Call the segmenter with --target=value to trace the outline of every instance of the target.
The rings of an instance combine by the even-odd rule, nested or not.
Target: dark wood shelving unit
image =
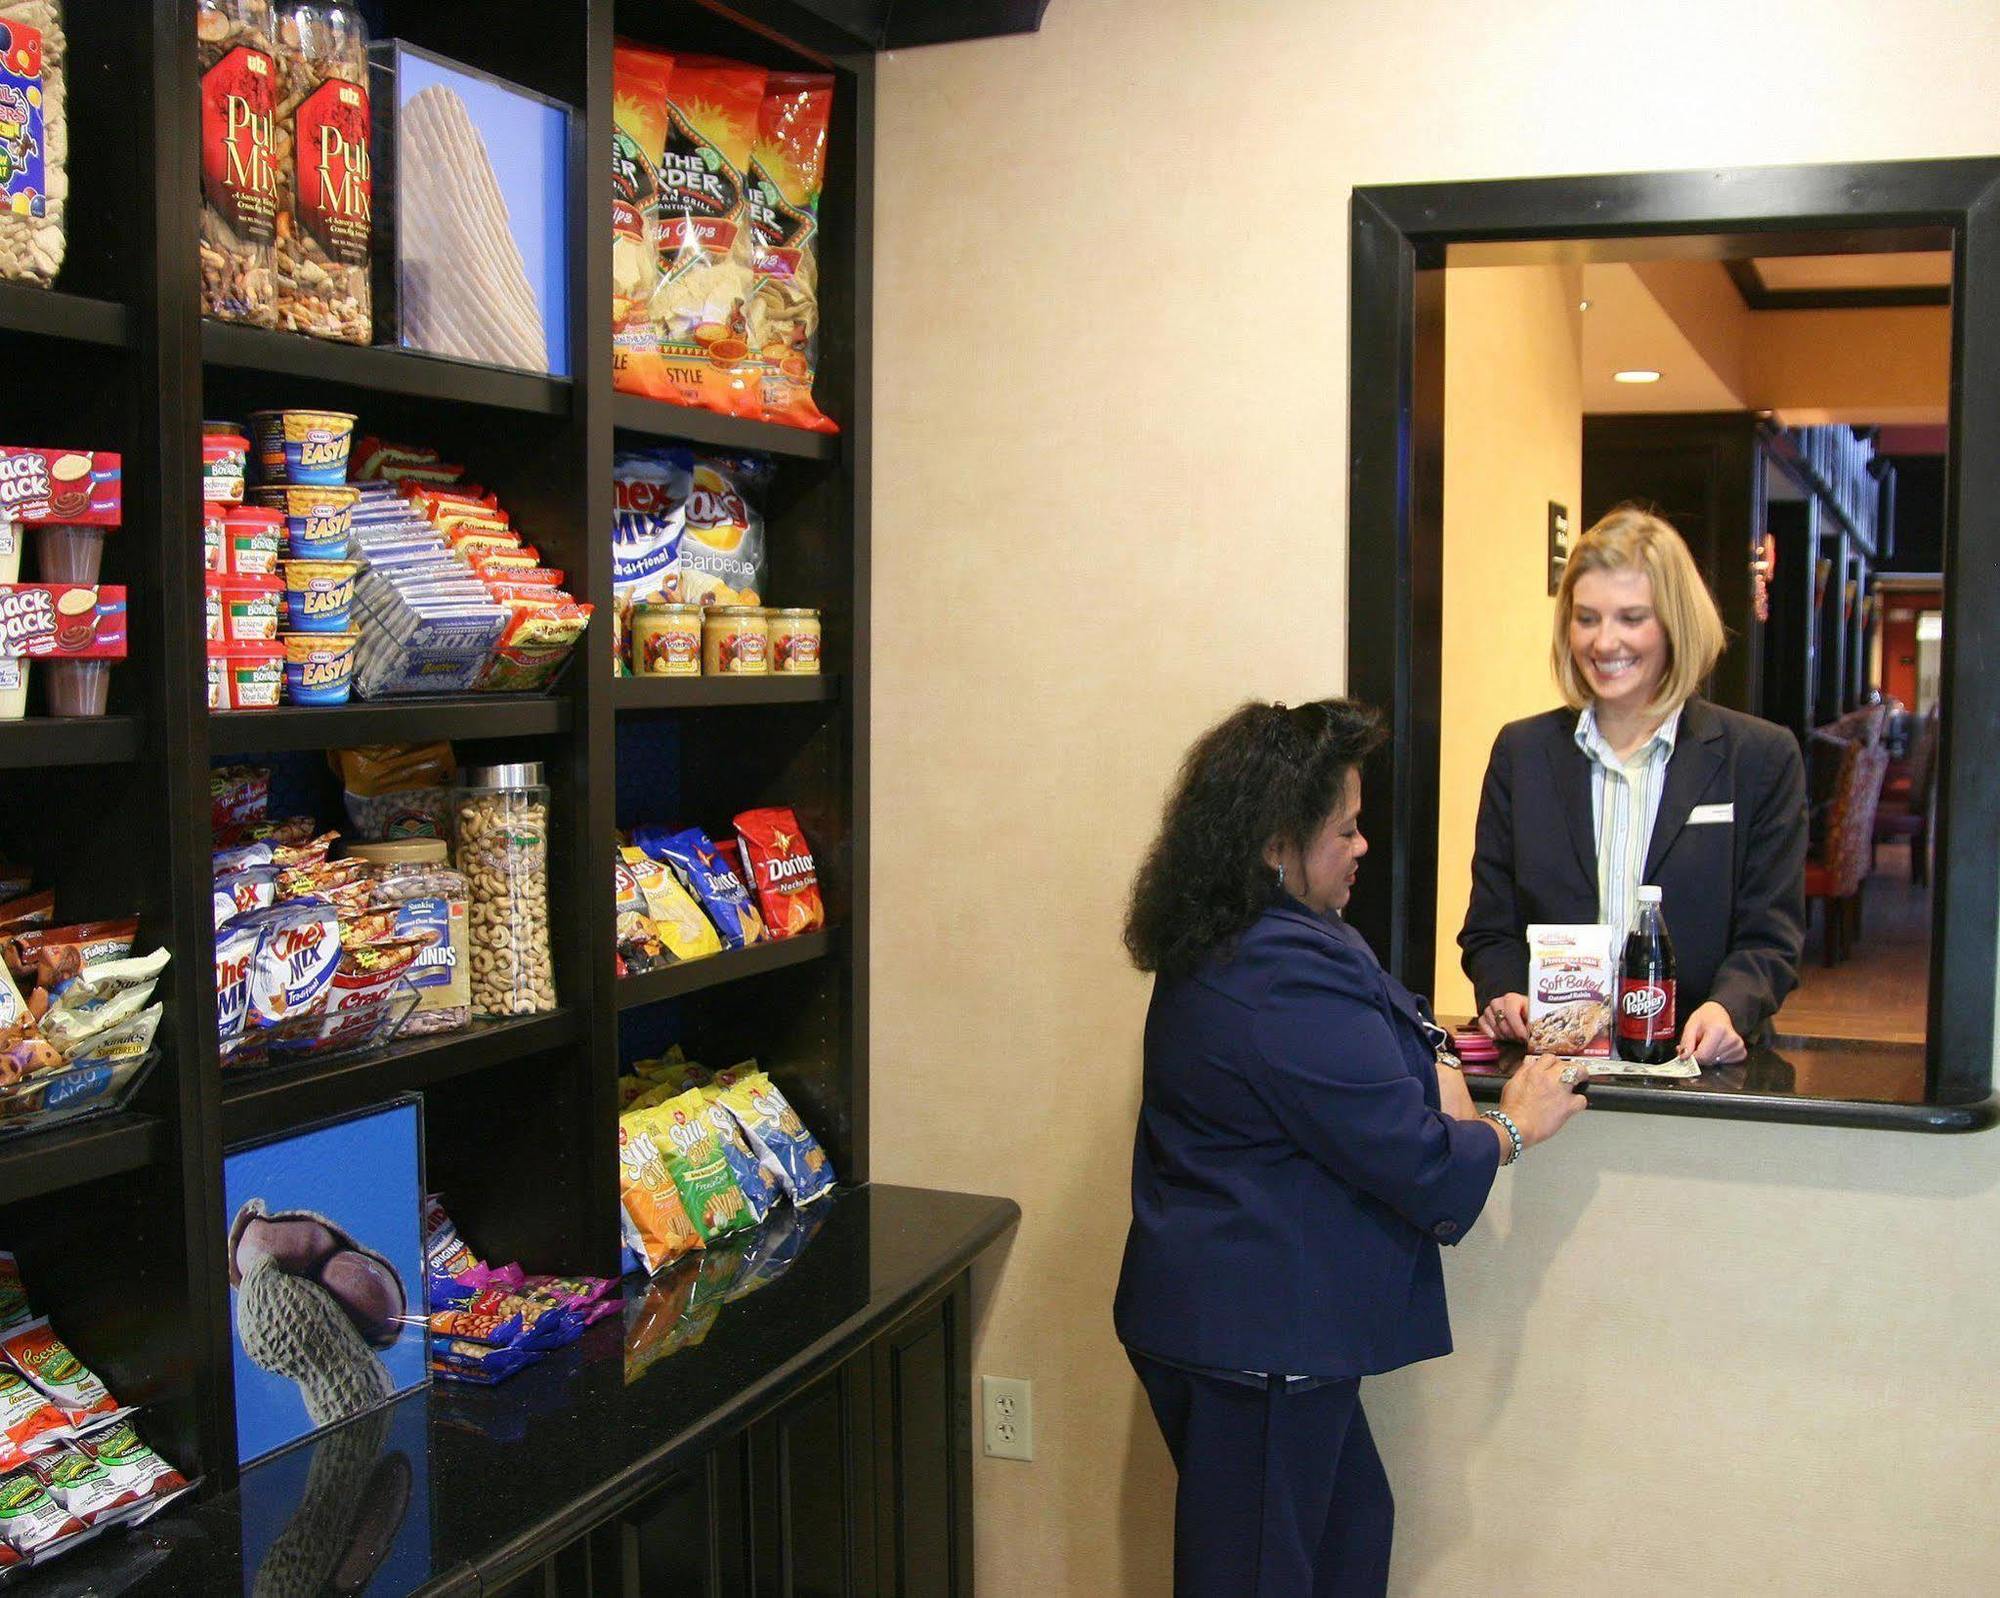
[[[518,1019],[478,1022],[458,1033],[404,1038],[379,1050],[326,1063],[275,1064],[222,1075],[222,1120],[225,1139],[231,1143],[278,1133],[401,1093],[426,1087],[491,1066],[561,1049],[575,1042],[583,1029],[574,1011],[562,1010]]]
[[[112,764],[134,760],[140,752],[141,730],[137,719],[126,715],[108,715],[100,717],[30,717],[11,722],[0,722],[0,769],[30,769],[47,767]]]
[[[789,0],[582,0],[565,12],[495,0],[469,30],[459,8],[386,0],[363,8],[377,35],[407,41],[576,108],[569,148],[567,379],[203,321],[200,311],[200,133],[195,0],[69,0],[72,72],[69,252],[56,292],[0,284],[0,348],[35,379],[0,397],[0,439],[117,449],[124,456],[125,526],[106,545],[104,579],[130,590],[130,657],[114,674],[110,717],[0,724],[0,852],[33,868],[67,921],[137,914],[139,950],[167,947],[161,1060],[130,1110],[0,1146],[1,1229],[36,1299],[86,1365],[147,1390],[147,1437],[214,1493],[236,1477],[237,1442],[223,1165],[229,1147],[413,1090],[425,1093],[426,1176],[484,1252],[540,1270],[616,1275],[620,1253],[616,1125],[622,1026],[679,1026],[692,1052],[712,1042],[758,1055],[825,1146],[845,1186],[868,1182],[868,674],[874,34],[843,31]],[[451,739],[462,761],[541,760],[549,787],[549,938],[560,1012],[398,1043],[372,1057],[223,1074],[216,1035],[209,778],[215,763],[267,755],[324,827],[345,827],[336,785],[315,755],[330,748]],[[303,403],[357,412],[360,430],[439,447],[492,492],[597,618],[564,676],[548,696],[463,695],[217,714],[207,710],[200,445],[203,421]],[[835,75],[834,111],[821,219],[819,403],[844,429],[828,436],[680,408],[613,392],[611,333],[612,50],[616,37]],[[765,507],[770,604],[820,609],[830,671],[820,679],[618,680],[610,648],[613,450],[653,438],[774,457],[777,477]],[[765,804],[793,806],[815,854],[832,933],[783,940],[618,984],[612,888],[616,828],[648,820],[725,834],[735,814]]]
[[[573,723],[570,702],[562,697],[473,694],[411,700],[353,701],[346,705],[218,712],[210,715],[208,749],[214,755],[353,747],[367,744],[440,738],[481,739],[547,736],[567,732]]]
[[[132,319],[126,306],[109,300],[41,288],[17,282],[0,282],[0,331],[123,349],[132,341]]]
[[[461,361],[393,347],[348,345],[297,334],[205,321],[201,330],[202,357],[210,366],[304,378],[375,392],[550,416],[567,415],[573,402],[574,384],[568,379]]]
[[[158,1117],[131,1111],[113,1111],[35,1132],[17,1134],[0,1141],[0,1205],[32,1199],[145,1167],[158,1159],[164,1147],[164,1125]]]
[[[682,963],[657,971],[624,978],[616,982],[618,1008],[624,1011],[827,958],[836,948],[831,932],[818,932],[767,942]]]
[[[829,462],[840,458],[841,436],[811,432],[776,424],[733,417],[621,393],[613,400],[613,422],[619,432],[690,443],[710,448],[761,453],[789,459]]]
[[[809,676],[729,677],[678,678],[647,675],[616,680],[615,703],[619,711],[671,710],[828,702],[840,698],[840,679],[831,675]]]

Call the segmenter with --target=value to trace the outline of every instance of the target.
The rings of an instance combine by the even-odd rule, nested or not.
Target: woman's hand
[[[1525,995],[1518,993],[1506,993],[1498,996],[1488,1003],[1478,1017],[1477,1024],[1489,1038],[1525,1043],[1529,1041],[1528,1007]]]
[[[1506,1082],[1501,1092],[1500,1107],[1514,1122],[1524,1145],[1533,1146],[1553,1136],[1569,1119],[1586,1108],[1586,1100],[1580,1092],[1560,1079],[1565,1062],[1557,1056],[1531,1054]]]
[[[1727,1065],[1741,1062],[1747,1055],[1747,1046],[1736,1030],[1727,1010],[1712,999],[1697,1007],[1688,1017],[1681,1034],[1679,1045],[1680,1053],[1702,1065]]]
[[[1441,1109],[1444,1114],[1456,1120],[1477,1120],[1479,1116],[1463,1076],[1459,1070],[1439,1061],[1436,1068]]]

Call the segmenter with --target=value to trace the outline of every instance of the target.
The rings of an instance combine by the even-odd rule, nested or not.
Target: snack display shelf
[[[0,283],[0,329],[117,348],[131,345],[131,325],[127,308],[119,303],[9,281]]]
[[[0,769],[22,769],[119,763],[136,759],[140,748],[140,724],[132,717],[115,715],[94,717],[34,717],[0,723]]]
[[[787,426],[726,416],[713,412],[620,393],[613,398],[613,427],[624,432],[682,441],[717,448],[748,451],[802,460],[831,461],[840,458],[841,435],[817,433]]]
[[[822,959],[833,951],[832,933],[820,932],[771,941],[678,964],[659,971],[623,978],[616,984],[618,1009],[624,1010],[669,999],[773,971]]]
[[[570,379],[441,357],[388,346],[358,346],[305,336],[205,320],[201,328],[202,357],[211,366],[288,375],[384,392],[549,416],[567,416],[572,408],[574,385]]]
[[[0,1204],[9,1204],[144,1167],[155,1159],[163,1146],[164,1123],[152,1116],[123,1109],[0,1140]]]
[[[835,675],[683,677],[639,676],[618,679],[613,700],[618,710],[663,710],[823,702],[839,698],[841,680]]]
[[[209,716],[209,750],[217,756],[253,752],[355,747],[366,744],[437,739],[483,739],[539,736],[566,732],[571,724],[571,702],[568,698],[539,695],[468,694],[381,701],[354,701],[345,705],[217,712]]]
[[[331,1061],[314,1061],[223,1072],[222,1117],[224,1141],[234,1142],[279,1132],[486,1067],[565,1047],[580,1036],[579,1018],[573,1010],[562,1010],[516,1019],[479,1022],[456,1033],[408,1038],[377,1049]]]

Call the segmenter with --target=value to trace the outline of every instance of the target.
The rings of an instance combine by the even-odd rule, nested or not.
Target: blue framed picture
[[[562,103],[397,40],[386,40],[371,49],[378,147],[388,158],[378,164],[377,231],[394,251],[388,281],[377,271],[378,312],[385,332],[406,349],[563,377],[570,373],[568,213],[571,109]]]
[[[302,1131],[226,1151],[224,1177],[239,1465],[245,1465],[371,1410],[429,1381],[421,1219],[423,1186],[421,1100],[413,1095]]]

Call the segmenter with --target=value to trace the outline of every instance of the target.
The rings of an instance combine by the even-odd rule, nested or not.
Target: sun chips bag
[[[626,1111],[620,1123],[650,1139],[679,1191],[686,1213],[705,1245],[732,1232],[755,1226],[757,1220],[744,1196],[707,1113],[707,1103],[697,1087],[652,1108]]]
[[[820,317],[817,246],[818,215],[833,91],[831,74],[773,73],[767,79],[750,170],[755,284],[750,307],[750,337],[762,374],[763,407],[767,420],[821,432],[839,430],[816,406],[812,396]]]
[[[738,1121],[752,1150],[773,1169],[796,1205],[804,1206],[832,1191],[836,1178],[828,1157],[776,1084],[750,1061],[746,1065],[717,1073],[709,1094]]]

